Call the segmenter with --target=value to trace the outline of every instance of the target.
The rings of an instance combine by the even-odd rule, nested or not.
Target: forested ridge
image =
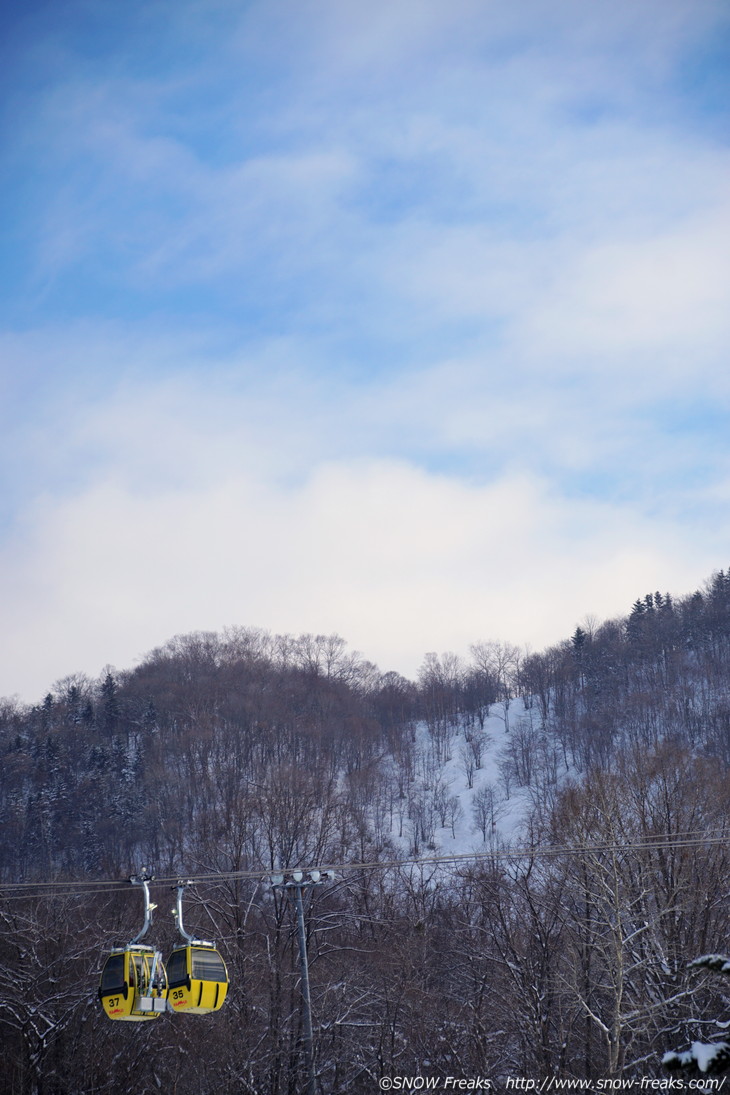
[[[474,642],[468,658],[427,653],[416,682],[379,670],[335,636],[277,636],[246,628],[176,637],[129,670],[66,678],[32,708],[7,699],[0,708],[0,1027],[2,1095],[77,1095],[127,1090],[292,1095],[304,1088],[298,953],[291,904],[264,872],[291,867],[339,866],[336,881],[307,891],[307,920],[317,1080],[321,1093],[372,1092],[383,1075],[490,1077],[498,1090],[507,1076],[597,1078],[661,1074],[661,1055],[668,1049],[715,1036],[726,1012],[719,980],[687,966],[694,957],[729,946],[730,572],[719,571],[691,596],[646,593],[623,619],[583,623],[567,640],[536,654],[499,642]],[[159,879],[196,878],[188,925],[219,944],[232,976],[224,1010],[206,1017],[164,1016],[151,1024],[111,1024],[101,1012],[95,992],[105,953],[140,928],[140,897],[133,887],[88,885],[124,881],[146,864]],[[166,949],[175,938],[169,882],[155,888],[154,941]],[[474,859],[436,862],[458,832],[469,832]],[[505,828],[519,800],[522,822]],[[457,765],[465,794],[453,793]]]

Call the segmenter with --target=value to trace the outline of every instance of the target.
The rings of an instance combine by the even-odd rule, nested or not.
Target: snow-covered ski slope
[[[482,724],[459,721],[437,727],[420,721],[413,729],[412,754],[397,779],[399,792],[389,801],[386,818],[382,817],[382,804],[372,807],[375,832],[392,843],[399,853],[426,858],[436,855],[467,855],[518,844],[528,816],[533,812],[536,796],[530,777],[542,780],[544,756],[551,750],[534,708],[526,706],[522,699],[514,699],[506,713],[502,704],[493,704]]]

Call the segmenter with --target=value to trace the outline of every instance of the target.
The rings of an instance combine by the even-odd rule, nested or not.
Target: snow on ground
[[[472,779],[474,785],[470,788],[459,753],[464,737],[462,731],[456,739],[452,757],[443,767],[444,778],[451,781],[450,793],[458,798],[462,811],[462,816],[452,830],[451,824],[436,829],[436,842],[439,849],[449,853],[460,854],[475,851],[483,851],[496,843],[510,843],[515,837],[528,811],[531,802],[528,788],[511,786],[507,799],[499,765],[508,762],[507,751],[510,743],[503,716],[493,714],[485,720],[484,733],[488,737],[480,768],[475,769]],[[494,828],[489,824],[486,841],[474,817],[474,805],[478,792],[486,789],[492,790],[494,798]],[[511,703],[509,713],[510,725],[519,725],[519,720],[525,716],[522,700]],[[495,704],[491,710],[502,707]]]
[[[416,727],[417,778],[409,785],[408,817],[394,819],[391,832],[392,842],[404,852],[421,856],[440,854],[467,855],[472,852],[483,853],[493,847],[519,842],[519,831],[531,808],[532,798],[529,787],[519,785],[515,777],[505,779],[505,767],[510,765],[510,749],[514,737],[526,723],[531,724],[533,714],[526,709],[522,700],[513,700],[509,707],[508,718],[510,730],[506,729],[503,704],[493,704],[480,732],[479,727],[459,725],[451,728],[449,745],[442,749],[442,759],[436,763],[434,738],[425,722]],[[484,738],[479,767],[468,773],[470,745],[468,737],[478,733]],[[431,816],[431,824],[419,825],[419,813],[425,810]],[[442,824],[437,802],[440,798],[445,804],[446,824]]]

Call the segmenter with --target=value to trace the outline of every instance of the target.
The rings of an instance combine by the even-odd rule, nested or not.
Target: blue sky
[[[35,701],[65,674],[126,667],[175,633],[241,624],[282,632],[337,632],[381,667],[415,675],[426,650],[467,652],[469,643],[493,637],[540,648],[567,636],[583,618],[619,615],[650,588],[685,593],[730,561],[730,292],[729,10],[723,0],[374,0],[366,5],[349,0],[60,0],[4,8],[0,168],[4,196],[0,260],[0,452],[5,487],[0,504],[0,694]]]

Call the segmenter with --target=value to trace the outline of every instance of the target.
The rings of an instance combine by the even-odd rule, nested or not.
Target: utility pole
[[[314,1063],[313,1032],[308,959],[304,913],[303,889],[334,880],[334,871],[323,871],[314,869],[305,872],[300,870],[272,875],[271,881],[272,887],[282,887],[293,901],[296,913],[297,933],[300,967],[300,985],[302,1006],[303,1045],[305,1068],[307,1078],[306,1095],[316,1095],[316,1081]]]

